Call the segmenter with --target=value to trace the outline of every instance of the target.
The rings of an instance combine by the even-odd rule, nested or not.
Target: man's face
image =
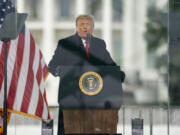
[[[93,30],[94,26],[93,28],[93,22],[92,24],[91,20],[84,18],[80,18],[82,19],[79,19],[76,26],[76,30],[78,34],[80,37],[85,39],[87,36],[87,34],[92,34]]]

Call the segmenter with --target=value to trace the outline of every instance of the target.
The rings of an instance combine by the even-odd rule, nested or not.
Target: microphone
[[[89,48],[92,42],[92,35],[91,34],[87,34],[88,45],[88,49]]]

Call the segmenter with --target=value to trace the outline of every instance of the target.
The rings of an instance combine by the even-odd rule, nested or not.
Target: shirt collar
[[[86,40],[82,38],[81,38],[83,45],[86,46],[86,43],[85,45]]]

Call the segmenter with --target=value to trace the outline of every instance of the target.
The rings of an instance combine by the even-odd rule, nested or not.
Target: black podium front
[[[60,69],[60,80],[59,93],[58,97],[60,106],[64,109],[82,109],[86,108],[101,109],[119,109],[122,103],[122,97],[123,91],[122,93],[121,75],[120,68],[117,66],[62,66]]]

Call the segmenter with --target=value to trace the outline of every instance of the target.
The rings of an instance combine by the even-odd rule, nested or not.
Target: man
[[[76,33],[73,35],[66,38],[62,39],[58,42],[58,46],[53,57],[48,66],[48,70],[55,76],[61,76],[63,73],[63,66],[116,66],[116,64],[112,59],[109,53],[106,49],[106,46],[104,41],[103,40],[93,36],[92,34],[94,29],[94,21],[92,16],[88,15],[81,15],[76,18]],[[92,127],[92,121],[93,122],[99,118],[94,115],[100,116],[102,113],[101,111],[87,110],[79,110],[69,111],[64,110],[64,120],[65,132],[69,134],[72,130],[72,133],[86,133],[90,132],[92,133],[97,131],[92,131],[85,129],[90,126],[93,128],[90,130],[95,130],[94,128],[98,129],[96,130],[102,130],[98,128],[100,127]],[[68,85],[70,85],[65,82],[71,82],[71,80],[67,81],[63,81],[66,79],[62,79],[60,83],[60,85],[59,90],[64,89]],[[117,124],[117,110],[115,113],[111,113],[111,117],[116,117],[114,121],[116,121],[115,124]],[[119,72],[121,75],[121,80],[123,83],[125,76],[124,72],[120,71]],[[72,118],[75,121],[81,120],[78,122],[83,124],[78,125],[77,123],[75,124],[70,124],[72,123]],[[59,104],[62,97],[60,93],[58,98]],[[109,132],[116,132],[116,127],[112,130],[114,131],[109,130]],[[82,122],[85,121],[89,121],[89,125],[84,123]],[[60,131],[60,125],[64,124],[59,122],[59,126],[58,128]],[[90,117],[91,116],[90,120],[85,119],[89,117]],[[109,115],[109,112],[105,113]],[[68,119],[71,117],[71,120]],[[113,118],[110,119],[113,121]],[[60,115],[62,116],[62,112]],[[108,115],[107,118],[105,119],[108,119]]]

